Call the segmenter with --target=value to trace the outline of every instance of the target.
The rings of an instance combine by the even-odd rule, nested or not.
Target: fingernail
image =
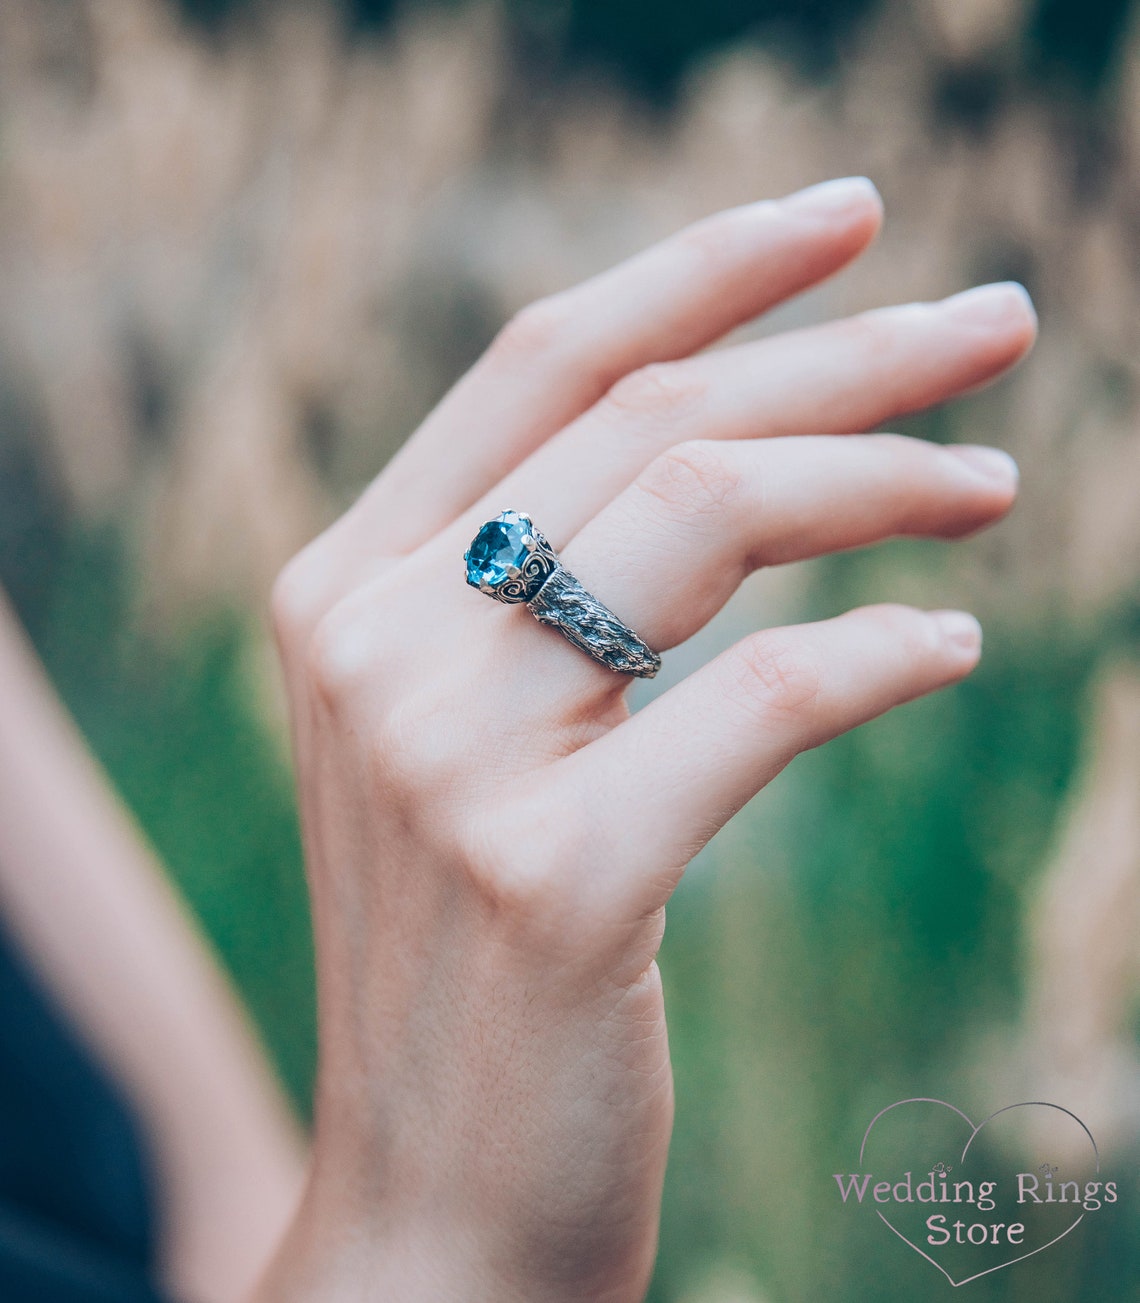
[[[969,613],[957,610],[942,610],[930,612],[931,617],[936,623],[945,640],[956,647],[975,653],[980,650],[982,639],[982,630],[977,620]]]
[[[948,450],[989,481],[1006,485],[1016,485],[1019,478],[1019,470],[1016,462],[1008,453],[994,447],[975,445],[949,445]]]
[[[858,176],[831,180],[808,187],[785,198],[782,205],[794,213],[819,217],[838,216],[851,209],[868,207],[868,202],[881,209],[882,201],[877,189],[867,177]]]
[[[1026,289],[1018,283],[1010,281],[979,286],[952,296],[943,301],[943,310],[954,319],[964,323],[987,326],[999,324],[1018,314],[1027,314],[1035,324],[1037,319],[1034,306]]]

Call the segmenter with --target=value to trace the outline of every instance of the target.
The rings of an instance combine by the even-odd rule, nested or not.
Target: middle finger
[[[1037,323],[1029,298],[1018,284],[980,286],[940,302],[894,307],[632,373],[588,412],[539,449],[441,536],[441,547],[461,550],[482,522],[505,507],[527,511],[556,547],[561,546],[666,448],[694,439],[731,440],[801,434],[839,434],[868,429],[893,417],[939,403],[986,383],[1020,359],[1032,344]]]

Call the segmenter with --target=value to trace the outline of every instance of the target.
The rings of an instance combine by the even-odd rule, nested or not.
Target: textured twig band
[[[576,578],[559,564],[528,603],[530,610],[541,623],[556,627],[574,645],[614,671],[646,678],[655,677],[662,660],[606,607],[585,590]]]

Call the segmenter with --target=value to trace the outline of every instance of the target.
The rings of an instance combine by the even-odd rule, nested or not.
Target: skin
[[[903,534],[955,538],[1001,518],[1016,496],[1016,468],[1003,453],[858,432],[986,383],[1023,357],[1035,336],[1034,312],[1020,286],[985,287],[935,304],[910,304],[707,354],[699,351],[745,320],[833,273],[862,251],[879,228],[882,206],[871,184],[856,178],[717,215],[593,280],[525,309],[450,393],[351,511],[286,567],[274,595],[276,625],[290,695],[318,954],[321,1052],[314,1150],[302,1207],[258,1293],[258,1300],[638,1300],[651,1274],[674,1100],[657,955],[669,896],[696,850],[800,751],[971,672],[980,654],[980,629],[968,614],[876,605],[813,625],[756,631],[630,718],[625,680],[594,663],[519,607],[503,607],[463,584],[460,557],[479,525],[507,506],[528,511],[582,582],[662,652],[697,632],[751,569]]]
[[[5,927],[87,1045],[112,1074],[142,1129],[154,1178],[160,1236],[157,1270],[171,1297],[194,1303],[230,1303],[251,1291],[293,1216],[306,1174],[302,1136],[237,1000],[159,866],[50,688],[9,606],[0,592],[0,907]]]

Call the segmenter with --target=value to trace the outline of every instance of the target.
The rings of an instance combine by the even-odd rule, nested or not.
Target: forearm
[[[140,1117],[156,1163],[162,1213],[164,1270],[171,1287],[183,1297],[205,1300],[235,1299],[264,1264],[292,1211],[300,1187],[302,1148],[299,1133],[230,989],[129,818],[58,702],[0,594],[0,879],[0,906],[28,956],[87,1042],[121,1085]]]

